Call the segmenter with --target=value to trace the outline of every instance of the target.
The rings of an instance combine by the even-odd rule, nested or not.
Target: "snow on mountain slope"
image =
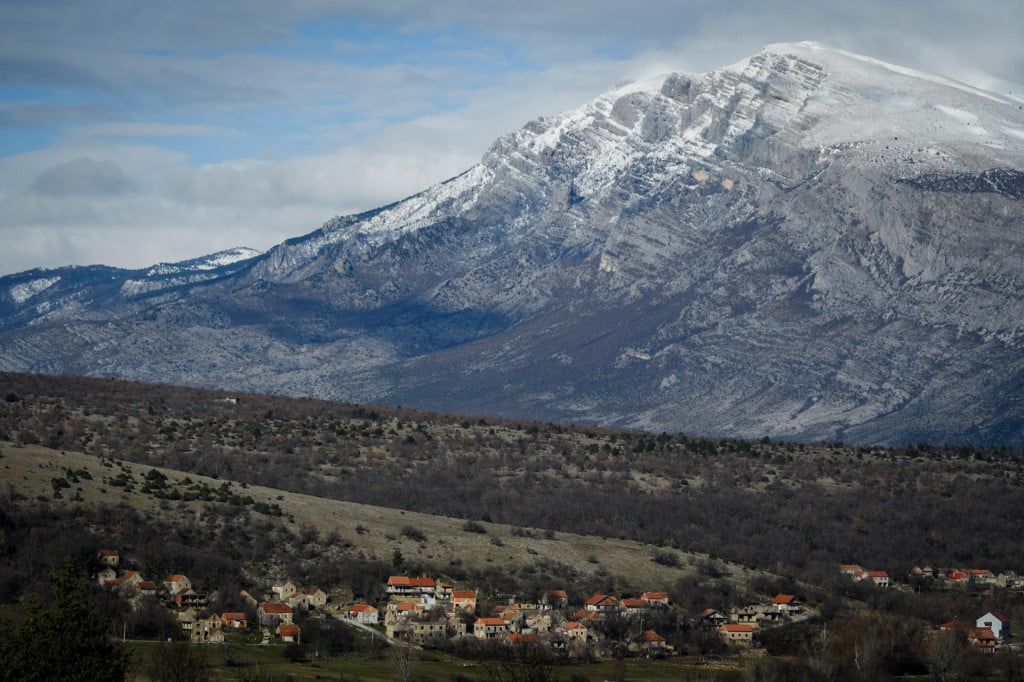
[[[243,251],[138,271],[38,271],[0,280],[0,303],[0,367],[99,374],[428,407],[712,434],[906,442],[920,439],[1024,443],[1024,111],[1015,99],[810,42],[771,46],[741,62],[703,75],[668,74],[621,85],[574,110],[539,119],[501,137],[463,174],[390,206],[332,220],[261,255]]]

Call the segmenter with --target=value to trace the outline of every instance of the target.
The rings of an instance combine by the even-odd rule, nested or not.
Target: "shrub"
[[[425,542],[427,539],[426,535],[418,529],[412,526],[406,525],[401,530],[402,535],[411,540],[418,542]]]

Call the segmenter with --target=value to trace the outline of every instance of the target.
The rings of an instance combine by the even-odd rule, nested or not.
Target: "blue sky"
[[[31,268],[100,262],[129,268],[188,258],[237,245],[265,249],[284,239],[311,231],[333,215],[367,209],[401,198],[475,164],[495,137],[536,117],[577,106],[623,79],[670,71],[702,72],[743,59],[770,42],[815,40],[998,91],[1024,92],[1024,47],[1018,33],[1024,22],[1024,4],[1014,1],[856,2],[648,1],[622,2],[521,0],[510,7],[468,1],[250,0],[243,2],[140,3],[118,0],[0,1],[0,253],[0,275]]]

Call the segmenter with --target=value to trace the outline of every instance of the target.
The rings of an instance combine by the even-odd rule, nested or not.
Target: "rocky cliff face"
[[[855,442],[960,441],[1019,444],[1024,442],[1024,115],[1021,101],[806,42],[771,47],[743,62],[702,76],[674,74],[622,86],[576,110],[536,121],[497,140],[475,168],[416,196],[370,213],[334,219],[317,231],[250,258],[221,258],[212,269],[165,265],[158,275],[109,269],[36,271],[0,279],[0,368],[91,374],[479,412],[722,435],[842,439]]]

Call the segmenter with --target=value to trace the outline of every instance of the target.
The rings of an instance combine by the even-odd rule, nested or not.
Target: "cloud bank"
[[[308,0],[205,3],[189,0],[165,6],[114,1],[26,3],[0,0],[0,240],[0,275],[39,266],[99,263],[128,267],[185,259],[237,245],[265,249],[286,238],[311,231],[335,214],[360,211],[394,201],[461,172],[478,160],[495,137],[536,117],[578,105],[625,78],[669,71],[703,72],[745,58],[767,43],[811,39],[1002,92],[1024,93],[1024,49],[1016,28],[1024,24],[1024,4],[1009,2],[978,3],[939,1],[837,3],[717,1],[611,3],[523,1],[507,8],[459,0],[429,3]]]

